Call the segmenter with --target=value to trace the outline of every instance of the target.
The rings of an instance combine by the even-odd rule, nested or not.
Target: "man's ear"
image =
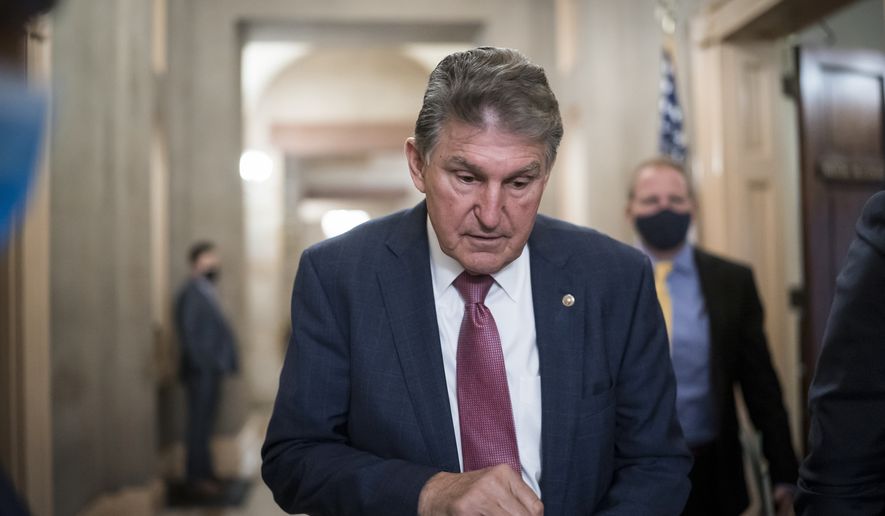
[[[424,172],[425,164],[424,159],[421,153],[417,148],[414,137],[409,137],[405,142],[404,148],[409,167],[410,175],[415,186],[421,193],[426,193],[424,178]]]

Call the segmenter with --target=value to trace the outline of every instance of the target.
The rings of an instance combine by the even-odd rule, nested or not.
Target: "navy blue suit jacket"
[[[278,395],[263,449],[263,477],[283,510],[315,514],[416,514],[419,491],[430,477],[440,471],[460,471],[446,387],[431,278],[424,202],[416,207],[366,224],[340,237],[322,242],[303,253],[295,282],[292,304],[293,331],[281,375]],[[690,461],[675,414],[675,387],[665,331],[647,259],[638,252],[596,232],[539,215],[528,243],[542,392],[542,497],[546,514],[679,514],[688,494]],[[566,308],[561,299],[568,293],[576,298],[574,305]]]
[[[238,363],[235,337],[225,316],[217,302],[206,289],[212,285],[200,285],[205,279],[191,278],[180,290],[176,299],[175,314],[176,326],[181,346],[181,364],[180,373],[182,377],[203,374],[222,374],[237,371]]]
[[[885,514],[885,192],[879,192],[869,200],[857,225],[857,236],[850,246],[845,264],[837,279],[836,290],[815,375],[809,393],[811,421],[807,456],[800,469],[799,492],[796,503],[797,514],[808,516]]]

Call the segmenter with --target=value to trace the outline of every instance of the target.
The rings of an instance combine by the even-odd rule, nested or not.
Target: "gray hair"
[[[443,59],[431,73],[415,128],[415,146],[426,161],[435,146],[441,129],[448,120],[455,120],[477,127],[484,127],[492,122],[510,133],[523,136],[546,145],[547,171],[552,167],[563,132],[563,128],[557,100],[550,88],[543,68],[528,61],[518,50],[489,47],[482,47],[451,54]]]

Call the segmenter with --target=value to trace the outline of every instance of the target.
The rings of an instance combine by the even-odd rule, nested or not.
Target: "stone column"
[[[169,206],[170,236],[169,248],[170,280],[174,290],[188,275],[187,252],[196,240],[210,240],[216,243],[225,269],[219,287],[222,304],[240,340],[240,358],[244,357],[250,345],[245,329],[245,262],[243,194],[238,168],[242,139],[239,95],[240,73],[240,41],[238,27],[215,2],[189,1],[169,2],[169,71],[164,100],[168,117],[170,190]],[[241,376],[230,378],[224,383],[217,427],[218,433],[233,434],[240,430],[245,421],[249,393]],[[164,444],[177,436],[164,436]],[[170,412],[182,412],[176,408],[168,407]]]
[[[151,328],[150,281],[150,149],[154,91],[151,69],[151,0],[68,0],[55,12],[53,45],[54,129],[50,157],[53,177],[50,202],[53,431],[55,513],[74,514],[99,493],[147,482],[156,472],[156,389]]]

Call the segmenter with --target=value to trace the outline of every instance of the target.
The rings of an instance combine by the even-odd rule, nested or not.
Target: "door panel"
[[[835,279],[842,265],[849,244],[854,236],[854,225],[866,200],[875,192],[885,187],[885,162],[883,158],[883,140],[885,57],[881,53],[863,50],[854,51],[827,49],[803,48],[798,51],[800,101],[799,105],[801,154],[803,249],[806,295],[802,327],[803,340],[802,353],[805,393],[812,378],[834,292]]]

